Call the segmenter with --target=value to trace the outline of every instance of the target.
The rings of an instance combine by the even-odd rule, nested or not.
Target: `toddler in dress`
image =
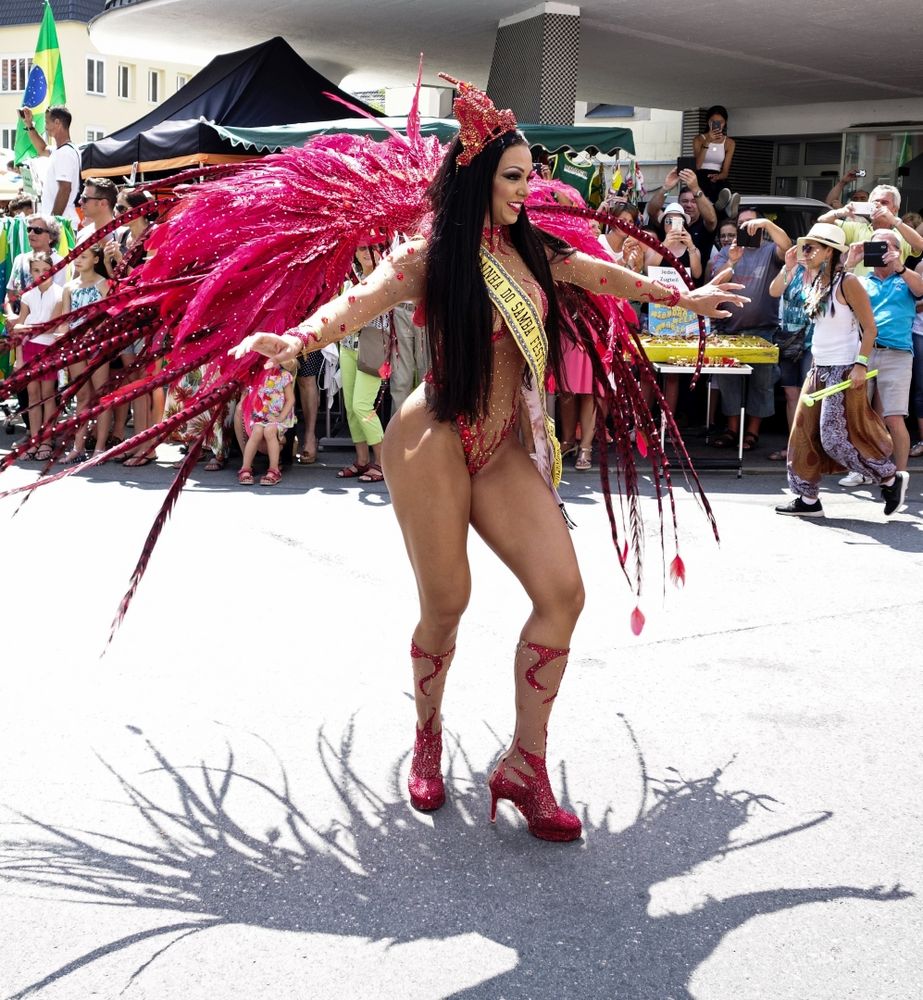
[[[260,485],[271,486],[277,485],[282,479],[279,463],[281,447],[287,429],[295,425],[294,405],[295,401],[294,390],[293,362],[282,366],[275,366],[264,371],[262,378],[242,397],[241,405],[243,426],[246,437],[242,465],[237,477],[240,485],[252,485],[254,481],[252,466],[257,453],[263,445],[269,457],[269,470],[260,480]]]

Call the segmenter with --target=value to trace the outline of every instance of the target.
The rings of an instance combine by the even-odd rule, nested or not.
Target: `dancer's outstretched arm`
[[[736,293],[745,286],[730,280],[731,272],[729,268],[714,277],[710,283],[694,290],[685,290],[677,296],[673,290],[656,281],[628,270],[616,264],[599,259],[580,252],[574,252],[568,257],[552,261],[551,268],[554,279],[575,284],[597,294],[608,294],[631,300],[679,305],[697,314],[714,318],[728,318],[732,313],[720,307],[724,304],[741,306],[750,300]]]
[[[302,353],[314,351],[341,340],[404,301],[418,301],[423,293],[425,277],[425,240],[419,239],[404,244],[386,256],[368,276],[317,310],[300,324],[284,334],[257,333],[247,337],[228,352],[238,359],[253,350],[268,357],[267,367],[293,360]]]

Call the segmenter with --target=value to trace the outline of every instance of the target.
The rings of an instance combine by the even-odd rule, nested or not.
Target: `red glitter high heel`
[[[500,761],[490,778],[488,784],[491,794],[490,822],[495,822],[498,799],[507,799],[515,805],[526,819],[530,834],[539,839],[557,842],[568,842],[578,839],[582,832],[582,824],[578,817],[558,806],[548,780],[545,758],[525,750],[517,743],[516,749],[533,773],[528,774],[504,761]],[[510,779],[506,772],[507,768],[521,780],[521,784]]]
[[[419,811],[435,811],[445,803],[445,791],[443,778],[441,772],[442,732],[434,733],[432,729],[433,720],[431,716],[422,730],[417,728],[412,762],[408,782],[408,787],[411,805]]]
[[[437,711],[435,706],[423,729],[416,728],[415,742],[408,782],[408,788],[411,805],[417,810],[426,812],[438,810],[445,803],[445,788],[441,772],[442,732],[433,733],[433,724]],[[428,654],[412,640],[411,645],[411,659],[427,659],[434,665],[432,672],[418,679],[415,684],[423,698],[429,697],[428,685],[446,668],[446,660],[454,654],[455,647],[441,654]]]

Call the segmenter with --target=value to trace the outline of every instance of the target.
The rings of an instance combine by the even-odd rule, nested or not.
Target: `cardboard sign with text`
[[[667,337],[698,336],[699,329],[697,319],[694,313],[679,306],[671,307],[664,304],[650,303],[648,314],[648,331],[652,337]],[[649,277],[670,288],[684,292],[688,290],[676,270],[669,267],[649,267],[647,273]],[[710,333],[709,319],[705,319],[706,333]]]

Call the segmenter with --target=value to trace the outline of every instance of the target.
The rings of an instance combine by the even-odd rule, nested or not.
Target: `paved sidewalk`
[[[627,625],[634,602],[617,566],[596,476],[569,472],[564,490],[589,597],[550,730],[549,762],[559,794],[585,817],[586,838],[573,846],[538,843],[506,804],[492,827],[484,779],[512,724],[511,653],[528,606],[511,576],[476,537],[469,544],[474,586],[448,685],[449,801],[437,815],[421,816],[406,806],[404,784],[414,721],[407,649],[415,617],[415,592],[385,488],[337,481],[331,465],[290,469],[276,489],[237,487],[234,470],[197,474],[167,528],[123,627],[103,658],[108,626],[170,477],[169,469],[105,467],[38,492],[11,521],[15,500],[0,501],[7,600],[0,710],[0,997],[51,1000],[312,1000],[316,998],[618,998],[622,1000],[909,1000],[923,993],[919,772],[923,627],[923,475],[912,477],[908,510],[887,523],[872,491],[826,490],[824,523],[777,517],[771,508],[784,494],[784,475],[703,474],[723,539],[718,547],[693,497],[677,486],[687,589],[662,591],[656,505],[647,497],[646,629],[636,640]],[[8,487],[32,475],[15,469],[2,477]]]

